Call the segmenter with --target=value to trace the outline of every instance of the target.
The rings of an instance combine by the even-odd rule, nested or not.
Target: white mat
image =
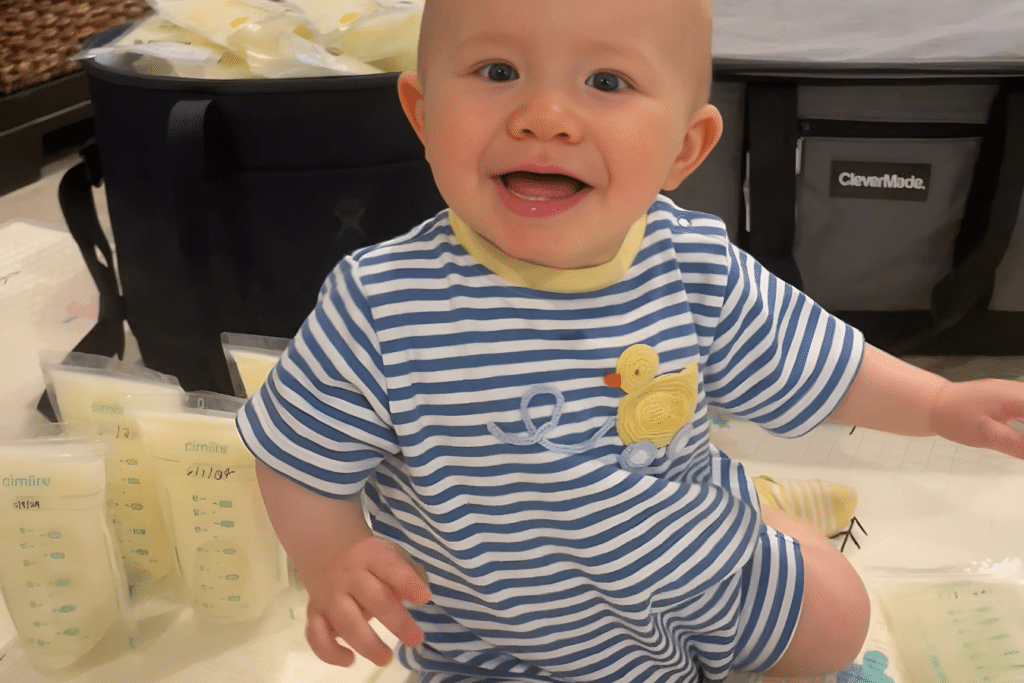
[[[67,351],[73,348],[95,324],[98,312],[97,291],[77,246],[65,229],[22,221],[13,221],[0,226],[0,365],[0,378],[3,382],[3,390],[0,394],[0,438],[21,435],[29,423],[40,420],[35,414],[35,406],[44,387],[38,356],[40,348]]]
[[[788,440],[770,435],[754,425],[718,414],[713,416],[712,441],[732,457],[742,461],[751,476],[763,474],[779,479],[821,479],[852,486],[859,494],[856,515],[867,533],[854,532],[860,547],[848,541],[843,552],[860,571],[871,591],[870,567],[926,568],[998,561],[1008,558],[1024,558],[1024,514],[1019,503],[1024,487],[1024,463],[999,453],[964,447],[937,437],[911,438],[826,423],[804,437]],[[860,683],[864,681],[903,683],[892,661],[898,658],[889,630],[873,595],[872,621],[867,640],[855,664],[842,673],[811,679],[800,679],[800,683]],[[881,661],[885,668],[876,670],[871,663]],[[781,679],[764,679],[762,683],[782,683]]]

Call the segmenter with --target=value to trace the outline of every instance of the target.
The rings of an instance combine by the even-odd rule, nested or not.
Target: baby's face
[[[715,109],[705,105],[710,29],[705,0],[428,0],[421,48],[420,77],[404,73],[399,86],[402,103],[423,142],[439,190],[451,208],[479,234],[513,257],[551,267],[576,268],[607,263],[617,252],[629,227],[644,213],[660,190],[674,188],[703,158],[718,137],[721,121]]]

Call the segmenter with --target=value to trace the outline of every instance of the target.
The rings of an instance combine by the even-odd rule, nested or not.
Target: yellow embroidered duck
[[[657,353],[649,345],[637,344],[626,349],[617,361],[616,372],[604,377],[607,386],[620,387],[627,393],[620,401],[617,416],[617,431],[624,445],[645,441],[650,441],[660,448],[668,445],[676,433],[692,418],[697,399],[698,369],[696,362],[692,363],[678,373],[655,378],[659,362]]]

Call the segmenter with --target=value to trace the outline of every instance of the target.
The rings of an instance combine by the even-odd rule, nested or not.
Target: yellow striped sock
[[[826,536],[830,536],[847,529],[855,511],[857,500],[855,489],[847,486],[818,480],[778,480],[762,475],[753,479],[761,504],[786,512],[806,522]]]

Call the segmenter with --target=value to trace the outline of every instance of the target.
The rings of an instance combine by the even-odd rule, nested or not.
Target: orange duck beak
[[[603,378],[606,385],[610,387],[619,388],[621,387],[621,373],[613,373],[607,375]]]

